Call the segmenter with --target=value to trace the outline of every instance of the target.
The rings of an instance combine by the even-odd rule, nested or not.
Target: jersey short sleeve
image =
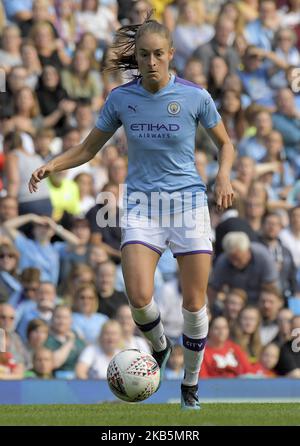
[[[119,118],[119,114],[117,106],[117,97],[116,93],[112,92],[108,95],[105,103],[102,108],[96,123],[96,127],[101,130],[105,132],[115,132],[122,124]]]
[[[221,117],[217,110],[214,102],[211,96],[205,89],[201,90],[201,100],[199,106],[199,110],[198,115],[197,117],[199,121],[204,128],[212,128],[216,126],[219,122],[221,119]]]

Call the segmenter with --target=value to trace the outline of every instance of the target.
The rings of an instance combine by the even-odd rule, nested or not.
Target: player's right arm
[[[83,164],[91,160],[96,154],[111,137],[114,132],[105,132],[95,127],[86,138],[83,142],[76,146],[75,146],[63,153],[53,159],[33,172],[29,182],[29,190],[31,193],[38,191],[38,183],[43,179],[48,177],[51,173],[63,171]]]

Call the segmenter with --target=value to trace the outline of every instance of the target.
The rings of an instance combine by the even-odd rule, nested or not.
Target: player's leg
[[[195,254],[181,255],[177,257],[179,268],[183,299],[183,307],[182,309],[184,321],[183,336],[183,343],[185,370],[185,374],[182,385],[182,394],[186,401],[182,401],[183,408],[188,408],[195,409],[200,408],[197,395],[198,385],[198,378],[204,354],[205,345],[208,332],[208,319],[206,307],[206,294],[211,261],[211,255],[207,253],[197,253]]]
[[[153,351],[159,353],[158,357],[154,354],[155,359],[159,359],[162,355],[164,360],[166,351],[168,344],[160,317],[160,313],[158,307],[153,298],[154,284],[154,277],[155,271],[160,255],[157,251],[150,247],[143,244],[135,243],[133,244],[127,244],[122,247],[122,267],[125,284],[133,318],[136,324],[153,346]],[[160,360],[158,360],[160,367],[161,365]]]

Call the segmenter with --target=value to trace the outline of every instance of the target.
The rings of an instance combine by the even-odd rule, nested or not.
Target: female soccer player
[[[204,184],[196,170],[194,162],[194,144],[196,128],[199,122],[207,129],[219,147],[219,168],[215,183],[215,200],[220,210],[232,205],[233,193],[230,181],[230,173],[234,158],[234,149],[210,95],[198,86],[177,77],[169,73],[169,65],[174,53],[171,37],[166,27],[153,20],[146,20],[143,24],[124,27],[117,32],[115,67],[127,70],[138,69],[139,75],[133,81],[116,88],[109,95],[93,130],[83,142],[55,158],[34,172],[29,183],[30,192],[36,191],[40,181],[52,173],[75,167],[91,160],[119,127],[124,126],[128,141],[128,168],[126,206],[127,217],[122,233],[122,265],[125,283],[133,318],[153,347],[153,355],[161,367],[162,375],[171,351],[171,344],[165,335],[158,308],[153,299],[154,272],[161,254],[169,246],[178,262],[183,299],[183,343],[185,366],[185,374],[181,387],[181,405],[183,409],[199,409],[198,388],[198,378],[208,330],[208,321],[205,300],[212,253],[210,234],[210,222]],[[170,217],[171,222],[164,225],[165,217]]]

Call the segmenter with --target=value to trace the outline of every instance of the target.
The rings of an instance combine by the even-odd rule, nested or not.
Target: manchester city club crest
[[[180,104],[177,102],[174,101],[169,103],[167,108],[168,112],[172,115],[175,115],[179,113],[181,108]]]

